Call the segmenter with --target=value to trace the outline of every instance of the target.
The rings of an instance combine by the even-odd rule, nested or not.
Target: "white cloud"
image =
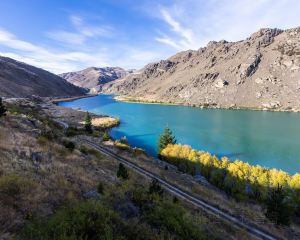
[[[87,37],[111,37],[113,34],[113,28],[109,25],[103,25],[103,24],[99,26],[90,25],[86,24],[82,18],[81,17],[72,15],[71,17],[70,15],[70,20],[73,24],[77,31],[81,34]]]
[[[70,20],[73,24],[73,25],[77,26],[81,26],[83,23],[83,19],[81,17],[73,15],[70,16]]]
[[[183,38],[188,42],[186,43],[192,43],[193,41],[193,34],[192,30],[185,27],[182,27],[180,23],[174,19],[168,11],[164,9],[162,9],[161,12],[162,15],[164,20],[171,26],[173,31],[179,34]]]
[[[89,49],[83,48],[87,51],[71,51],[47,48],[19,39],[13,34],[3,29],[0,29],[0,47],[5,48],[5,51],[0,51],[0,55],[12,58],[47,70],[58,74],[59,73],[80,70],[87,67],[94,66],[104,67],[107,66],[118,66],[126,68],[131,68],[140,67],[154,60],[158,60],[161,56],[159,52],[155,51],[148,51],[135,46],[121,45],[117,47],[109,49]]]
[[[275,28],[275,27],[285,29],[299,26],[299,17],[300,1],[296,0],[215,0],[208,1],[199,0],[174,0],[171,5],[159,6],[155,7],[160,10],[160,17],[170,28],[163,31],[163,27],[159,30],[163,32],[163,36],[154,37],[155,40],[179,50],[196,49],[208,43],[208,41],[225,39],[231,41],[235,41],[243,39],[262,28],[268,27]]]
[[[182,48],[182,46],[178,44],[173,40],[169,37],[165,36],[163,37],[156,37],[155,40],[159,42],[163,43],[172,47],[178,50],[181,50]]]
[[[93,64],[103,65],[107,65],[107,60],[105,55],[100,52],[95,52],[91,54],[87,52],[71,51],[51,50],[19,39],[11,33],[0,28],[0,45],[10,49],[10,51],[2,51],[1,55],[14,58],[21,61],[34,65],[38,67],[44,68],[55,73],[60,73],[62,72],[75,70],[79,67],[86,64],[95,65]]]
[[[177,40],[173,39],[165,34],[163,34],[164,36],[155,38],[156,41],[166,44],[179,50],[188,48],[194,45],[194,34],[192,30],[187,27],[183,27],[181,23],[174,18],[169,11],[165,9],[161,9],[160,11],[162,18],[171,28],[170,30],[178,35],[177,37],[180,38]]]
[[[78,45],[84,43],[85,39],[86,39],[85,36],[81,34],[64,31],[58,30],[59,31],[48,32],[46,35],[50,38],[57,41],[66,43],[71,44]]]
[[[82,18],[78,16],[72,15],[68,18],[72,24],[74,28],[73,31],[58,30],[54,30],[46,33],[46,36],[56,41],[68,44],[76,45],[80,45],[84,43],[89,39],[94,38],[105,37],[103,38],[111,37],[114,35],[114,31],[112,27],[107,25],[95,26],[86,24]]]

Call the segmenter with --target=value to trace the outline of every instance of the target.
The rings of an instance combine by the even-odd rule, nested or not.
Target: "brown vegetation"
[[[114,207],[129,204],[136,204],[137,197],[146,194],[138,191],[136,196],[134,189],[143,189],[143,186],[147,186],[149,180],[128,169],[130,178],[126,181],[117,178],[118,162],[100,153],[81,144],[79,137],[87,138],[100,144],[101,139],[88,134],[78,126],[72,125],[74,135],[70,134],[47,114],[39,104],[25,101],[21,103],[7,105],[9,111],[7,115],[0,119],[0,218],[0,235],[2,239],[12,239],[22,230],[25,223],[27,231],[36,220],[44,222],[43,226],[34,225],[34,229],[43,229],[43,233],[48,234],[47,229],[38,227],[47,227],[48,221],[53,222],[57,218],[56,211],[62,207],[79,208],[86,206],[84,198],[91,190],[97,190],[101,182],[103,194],[111,200],[99,204],[112,204],[112,209],[122,216],[124,210]],[[241,233],[228,225],[188,205],[177,203],[180,210],[170,211],[175,207],[170,199],[148,205],[157,207],[147,214],[147,220],[141,215],[136,219],[131,219],[129,223],[144,233],[149,232],[149,238],[159,239],[159,233],[163,231],[168,235],[161,236],[161,239],[176,239],[173,234],[184,234],[178,230],[173,230],[172,224],[165,226],[166,217],[170,215],[170,222],[174,216],[177,220],[176,212],[181,211],[179,220],[184,224],[189,221],[193,221],[201,231],[201,236],[215,238],[225,237],[229,239],[236,239]],[[74,143],[75,147],[73,151],[69,151],[70,142]],[[164,217],[159,224],[155,224],[157,218]],[[136,154],[136,150],[131,152],[136,156],[146,156],[143,154]],[[164,208],[168,201],[170,205],[169,210]],[[132,194],[135,194],[135,202],[133,202]],[[192,230],[185,234],[194,234]],[[103,132],[96,130],[100,136]],[[65,216],[63,211],[59,216]],[[34,236],[40,236],[36,231]],[[62,223],[64,219],[59,218]],[[139,204],[138,208],[143,207]],[[79,205],[75,204],[79,201]]]

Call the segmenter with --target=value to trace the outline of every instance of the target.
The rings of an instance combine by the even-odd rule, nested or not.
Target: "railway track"
[[[217,217],[231,224],[236,228],[245,230],[253,236],[259,239],[270,240],[280,239],[275,236],[263,230],[258,227],[244,221],[237,217],[232,215],[202,199],[198,197],[193,196],[192,194],[185,191],[161,178],[161,177],[141,167],[136,164],[131,162],[124,158],[119,156],[111,151],[88,140],[84,139],[79,141],[99,151],[104,154],[113,158],[117,160],[140,174],[150,178],[155,179],[160,183],[162,187],[170,193],[182,199],[191,203],[197,207],[200,208],[208,213]]]

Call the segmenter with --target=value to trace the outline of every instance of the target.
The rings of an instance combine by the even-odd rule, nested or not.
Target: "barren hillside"
[[[44,97],[67,96],[78,96],[84,94],[84,90],[69,83],[62,78],[56,75],[44,70],[9,58],[0,56],[0,96],[9,97],[27,97],[32,95],[36,95]]]
[[[104,85],[103,92],[110,93],[115,93],[132,100],[169,102],[196,106],[234,108],[240,107],[264,109],[293,110],[300,110],[300,28],[285,30],[275,29],[261,29],[243,41],[233,42],[222,41],[216,42],[210,42],[207,46],[195,51],[191,50],[178,53],[168,59],[149,64],[139,71],[124,78]]]

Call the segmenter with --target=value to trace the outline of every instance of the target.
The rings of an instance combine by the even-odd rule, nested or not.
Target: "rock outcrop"
[[[125,97],[137,100],[171,102],[180,104],[200,106],[229,108],[233,107],[240,107],[260,109],[287,110],[300,111],[300,27],[283,31],[278,29],[262,29],[244,40],[236,42],[228,42],[224,40],[218,42],[212,41],[206,46],[195,51],[191,50],[181,52],[165,60],[149,64],[139,71],[129,75],[124,78],[105,84],[101,90],[106,93],[115,93]]]
[[[75,86],[69,83],[61,77],[39,68],[14,60],[10,58],[0,56],[0,97],[29,97],[33,95],[44,97],[60,97],[79,96],[85,93],[84,89]]]

